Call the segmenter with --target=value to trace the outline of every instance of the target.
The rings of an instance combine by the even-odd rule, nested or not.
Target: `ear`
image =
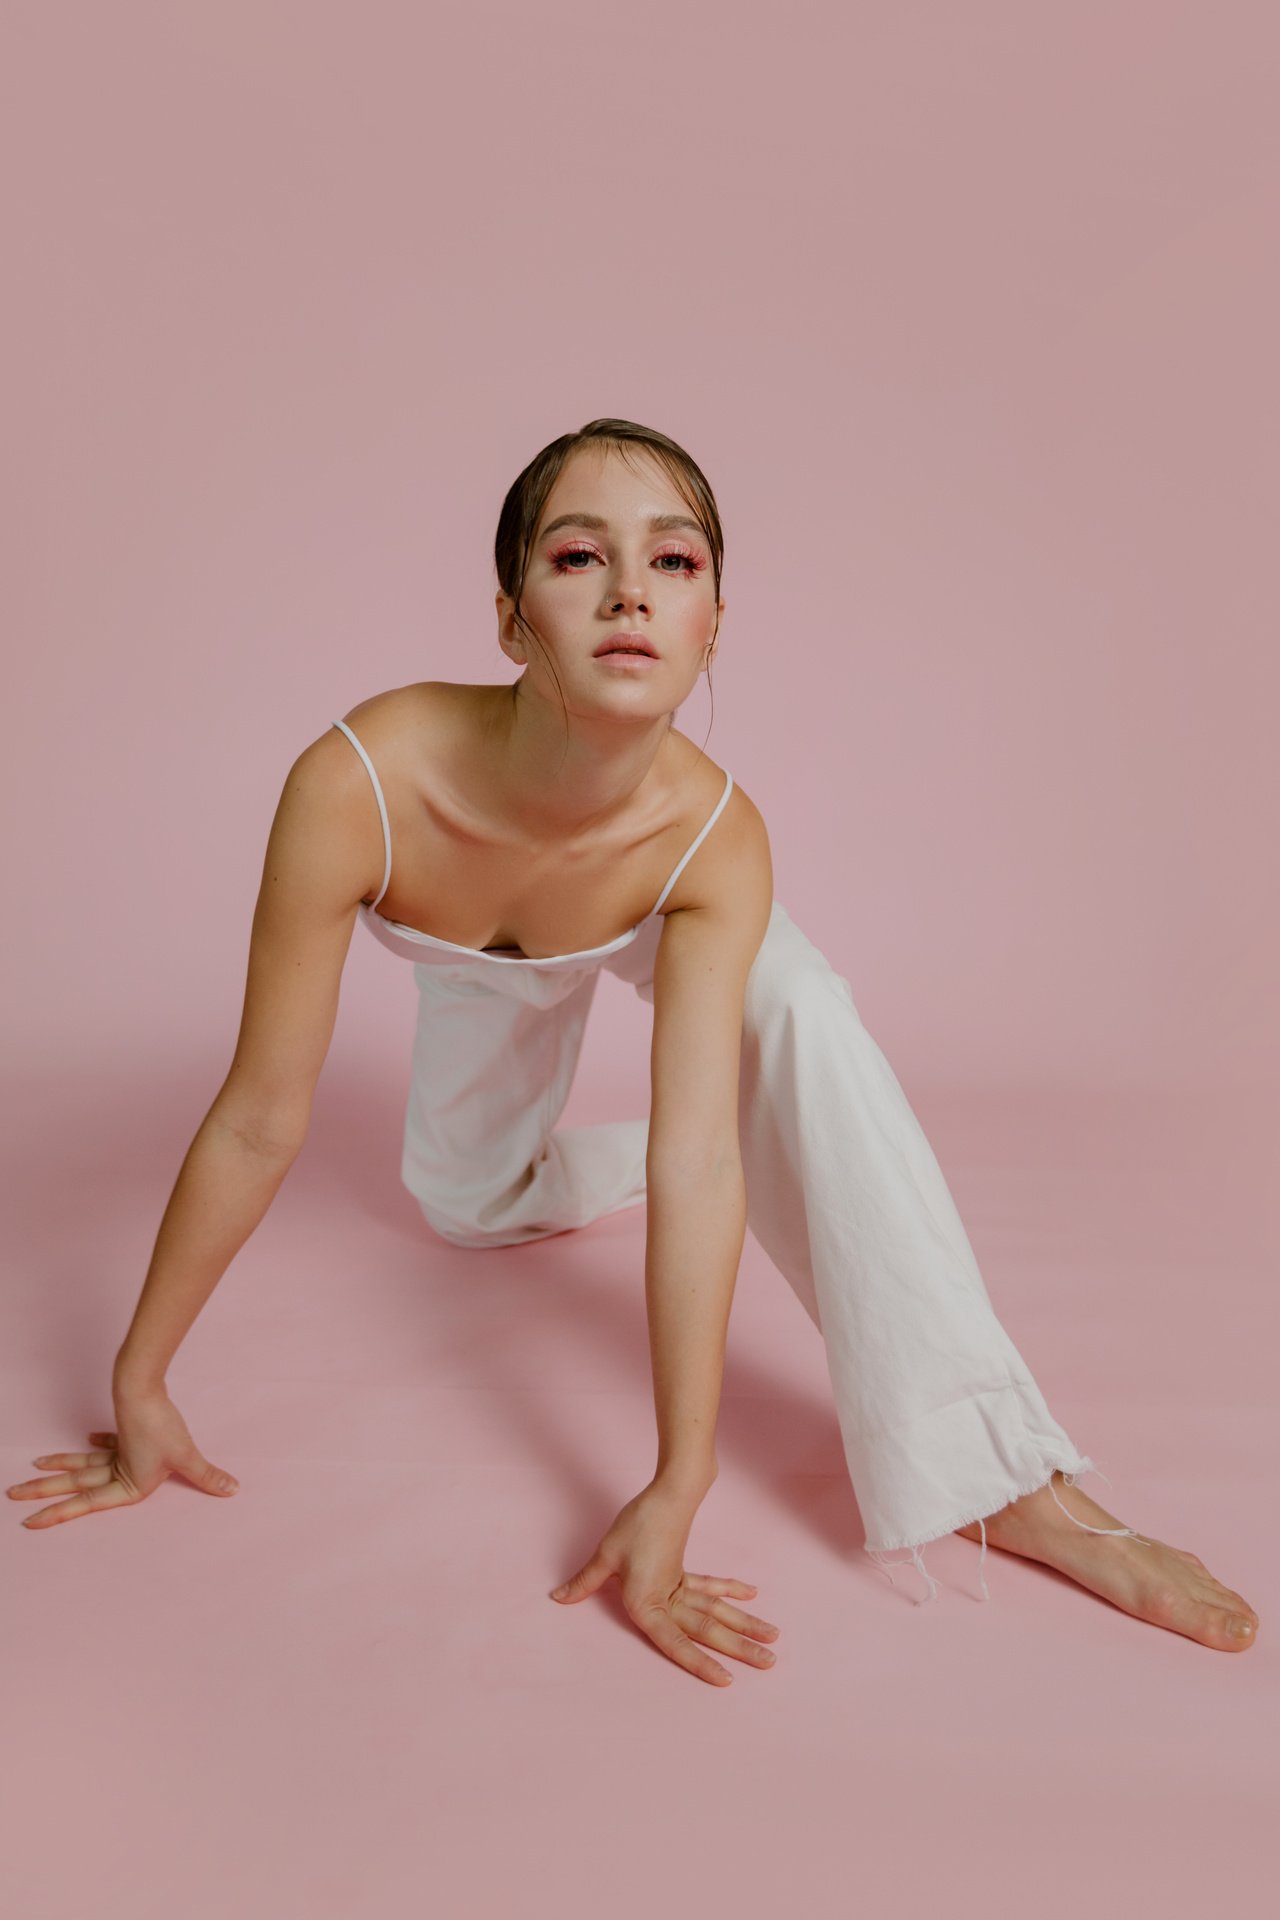
[[[504,591],[499,589],[494,597],[498,619],[498,635],[500,647],[518,664],[527,664],[527,649],[526,642],[515,622],[515,601]]]
[[[718,601],[718,613],[719,617],[715,637],[710,646],[703,663],[703,669],[711,665],[718,653],[720,637],[723,630],[723,620],[726,604],[723,598]]]

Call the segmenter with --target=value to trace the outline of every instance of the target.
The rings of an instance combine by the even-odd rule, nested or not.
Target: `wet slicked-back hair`
[[[704,533],[711,554],[716,620],[713,639],[718,632],[720,588],[724,549],[723,530],[712,489],[696,462],[680,445],[661,432],[623,419],[600,418],[549,443],[528,463],[509,488],[502,504],[495,539],[495,566],[500,588],[514,600],[516,626],[545,654],[540,638],[525,618],[520,604],[534,537],[553,485],[571,456],[582,448],[596,446],[616,452],[625,460],[647,454],[660,464]]]

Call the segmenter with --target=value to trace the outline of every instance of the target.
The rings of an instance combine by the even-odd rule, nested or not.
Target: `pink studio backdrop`
[[[743,785],[770,822],[778,896],[849,982],[939,1153],[1003,1316],[1072,1434],[1117,1480],[1089,1488],[1127,1520],[1195,1550],[1266,1613],[1272,1515],[1277,1009],[1276,755],[1277,17],[1267,5],[691,5],[115,4],[5,9],[4,244],[7,990],[6,1480],[110,1421],[109,1374],[181,1156],[231,1060],[265,839],[287,767],[305,744],[371,692],[416,679],[510,680],[493,619],[492,529],[509,480],[546,440],[601,413],[652,423],[688,445],[716,488],[728,539],[714,718],[703,681],[677,722]],[[1118,1910],[1137,1889],[1177,1915],[1253,1889],[1276,1672],[1265,1639],[1241,1662],[1156,1631],[1005,1555],[978,1609],[968,1544],[940,1543],[950,1605],[919,1614],[864,1564],[819,1343],[777,1273],[749,1242],[731,1332],[717,1486],[697,1522],[689,1561],[760,1581],[759,1611],[785,1629],[778,1668],[716,1696],[653,1654],[604,1595],[565,1615],[544,1598],[652,1470],[639,1212],[535,1249],[466,1255],[430,1237],[396,1178],[414,999],[412,976],[357,929],[307,1150],[183,1347],[170,1382],[204,1449],[243,1483],[229,1504],[170,1483],[143,1506],[35,1536],[8,1530],[10,1907],[21,1914],[337,1915],[542,1913],[601,1881],[627,1916],[680,1888],[750,1914],[847,1912],[852,1889],[990,1907],[973,1837],[997,1803],[1009,1871],[1086,1847]],[[606,978],[566,1120],[642,1110],[648,1010]]]

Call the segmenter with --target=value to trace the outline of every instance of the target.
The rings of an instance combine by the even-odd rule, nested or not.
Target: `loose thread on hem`
[[[1064,1514],[1078,1527],[1096,1534],[1128,1536],[1145,1545],[1153,1544],[1131,1528],[1097,1528],[1080,1521],[1060,1500],[1053,1483],[1053,1474],[1062,1472],[1064,1484],[1074,1486],[1085,1472],[1095,1472],[1111,1485],[1110,1477],[1087,1455],[1082,1465],[1070,1472],[1054,1467],[1041,1485],[1047,1485],[1051,1496]],[[924,1547],[933,1543],[928,1541],[918,1545],[911,1545],[904,1550],[910,1554],[910,1561],[927,1583],[927,1593],[913,1603],[917,1605],[927,1604],[937,1598],[939,1583],[928,1571],[924,1561]],[[987,1550],[987,1541],[984,1516],[978,1516],[976,1523],[980,1526],[981,1546],[979,1562],[979,1581],[982,1601],[990,1600],[990,1592],[985,1578],[984,1567]],[[886,1557],[885,1550],[865,1548],[869,1557],[896,1589],[892,1568],[909,1564],[906,1560],[891,1562]]]
[[[1048,1483],[1050,1494],[1062,1512],[1078,1527],[1096,1534],[1131,1537],[1140,1544],[1151,1545],[1150,1541],[1141,1536],[1136,1530],[1127,1527],[1109,1528],[1093,1527],[1081,1521],[1060,1501],[1051,1477]],[[1082,1472],[1092,1470],[1101,1473],[1101,1469],[1093,1467],[1078,1469],[1071,1474],[1063,1473],[1064,1484],[1074,1486]],[[1111,1484],[1107,1475],[1101,1475]]]
[[[923,1599],[915,1601],[916,1606],[936,1600],[940,1584],[928,1571],[924,1561],[924,1546],[914,1546],[909,1549],[911,1561],[927,1583],[927,1592]],[[904,1561],[891,1563],[884,1559],[881,1551],[868,1549],[869,1556],[889,1580],[891,1585],[896,1587],[892,1569],[895,1565],[900,1566],[908,1563]]]

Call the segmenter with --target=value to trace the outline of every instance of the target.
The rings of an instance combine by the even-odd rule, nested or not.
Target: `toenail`
[[[1253,1623],[1242,1617],[1233,1617],[1229,1623],[1228,1631],[1234,1637],[1242,1639],[1249,1637],[1253,1631]]]

